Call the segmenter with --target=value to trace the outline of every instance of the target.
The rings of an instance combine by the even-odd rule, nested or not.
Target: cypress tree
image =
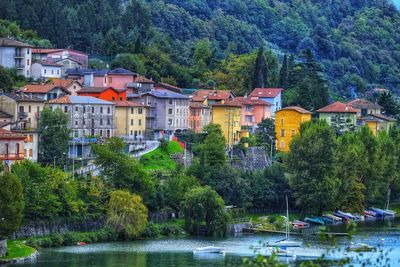
[[[285,53],[283,60],[282,66],[281,67],[279,77],[279,86],[283,88],[285,88],[287,84],[288,76],[288,59],[286,54]]]
[[[253,87],[255,88],[264,87],[265,85],[265,77],[266,59],[264,53],[264,48],[265,47],[261,46],[258,51],[258,52],[255,64],[255,69],[253,83]]]

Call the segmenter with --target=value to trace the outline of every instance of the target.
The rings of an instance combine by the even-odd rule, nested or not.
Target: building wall
[[[293,110],[281,110],[275,114],[275,120],[276,142],[276,146],[277,150],[281,151],[286,152],[290,150],[289,146],[291,141],[295,135],[299,133],[301,123],[311,120],[311,114],[303,114]]]
[[[139,135],[143,136],[146,129],[146,108],[142,107],[115,107],[115,123],[116,127],[115,131],[115,135],[120,136],[131,136],[135,137]]]
[[[78,82],[74,81],[71,85],[66,88],[71,94],[71,95],[76,96],[78,95],[77,92],[78,91],[82,89],[82,87]]]
[[[130,83],[133,82],[133,75],[122,75],[108,74],[106,85],[112,87],[116,89],[126,89],[126,83]]]
[[[359,118],[363,116],[372,114],[374,115],[378,115],[382,114],[382,113],[381,109],[366,109],[366,113],[368,114],[362,114],[362,109],[356,109],[357,111],[357,117],[359,117]]]
[[[209,108],[190,108],[189,111],[190,112],[189,117],[189,128],[193,130],[194,132],[199,133],[203,132],[203,128],[210,123],[211,119],[211,109]]]
[[[25,159],[28,159],[34,162],[37,162],[38,158],[38,150],[39,138],[39,134],[36,132],[27,132],[26,134],[26,138],[24,141],[24,155]]]
[[[104,100],[109,101],[126,100],[126,91],[119,93],[112,89],[108,89],[100,93],[78,93],[78,95],[83,96],[90,96],[98,98]]]
[[[212,108],[212,123],[220,125],[227,144],[230,146],[238,142],[241,138],[240,134],[241,130],[241,107],[214,106]]]
[[[56,63],[62,65],[61,70],[61,75],[64,76],[65,72],[67,69],[78,68],[78,69],[82,67],[82,65],[74,61],[67,59],[65,59]]]
[[[30,77],[31,75],[30,71],[31,67],[32,60],[31,56],[31,49],[29,48],[4,47],[0,47],[0,65],[1,65],[6,68],[17,68],[18,74],[26,77]]]
[[[106,87],[107,83],[107,75],[103,76],[94,76],[92,75],[93,80],[90,84],[85,81],[85,86],[104,87]]]
[[[17,111],[19,112],[23,110],[23,112],[28,116],[26,117],[27,123],[28,121],[26,129],[30,129],[34,130],[38,128],[38,122],[40,117],[40,113],[43,109],[44,107],[44,103],[42,102],[18,102],[17,107]]]
[[[349,124],[351,124],[356,125],[357,119],[356,113],[319,113],[319,118],[327,121],[327,122],[331,127],[333,122],[332,118],[338,116],[344,116],[342,117],[346,120],[348,119],[350,120]]]
[[[276,112],[277,111],[281,109],[282,109],[282,102],[281,95],[282,95],[281,93],[276,96],[277,97],[271,98],[260,98],[260,99],[269,103],[272,104],[271,109],[271,116],[274,117]]]
[[[18,162],[24,160],[24,158],[23,139],[0,139],[0,160],[6,164],[6,165],[11,166],[13,163]],[[17,145],[19,146],[19,150],[18,152]],[[8,154],[7,151],[7,146],[8,148]]]
[[[271,116],[271,110],[269,106],[257,105],[243,105],[242,108],[242,119],[241,124],[242,126],[246,126],[253,127],[258,125],[263,119],[272,117]],[[251,121],[249,120],[250,118],[251,116]]]
[[[45,78],[61,78],[62,74],[61,67],[51,66],[43,66],[43,65],[39,63],[36,63],[32,64],[32,76],[34,79]]]

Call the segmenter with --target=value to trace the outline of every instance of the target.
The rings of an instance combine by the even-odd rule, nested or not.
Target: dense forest
[[[400,84],[399,68],[400,56],[400,14],[390,0],[212,0],[119,0],[89,0],[85,1],[69,0],[12,0],[0,2],[0,18],[16,22],[23,30],[35,30],[40,37],[47,39],[56,47],[69,47],[84,51],[110,62],[117,54],[128,53],[132,62],[131,69],[142,72],[151,77],[187,87],[204,85],[228,88],[233,83],[245,83],[247,74],[245,69],[254,62],[259,47],[263,45],[274,54],[281,66],[285,54],[300,55],[302,50],[309,49],[313,52],[315,59],[323,65],[325,74],[328,79],[331,95],[350,96],[354,89],[361,93],[375,86],[384,86],[396,92]],[[251,88],[247,86],[233,90],[246,92]],[[276,82],[270,82],[264,86],[278,86]]]

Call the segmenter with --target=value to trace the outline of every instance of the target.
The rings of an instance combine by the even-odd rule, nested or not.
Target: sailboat
[[[289,215],[288,202],[288,198],[286,195],[286,209],[287,207],[286,214],[286,228],[285,233],[286,231],[286,235],[285,239],[273,242],[269,242],[265,245],[268,247],[279,247],[283,248],[290,247],[298,247],[302,246],[302,242],[297,241],[293,241],[289,240],[290,235],[289,230]]]

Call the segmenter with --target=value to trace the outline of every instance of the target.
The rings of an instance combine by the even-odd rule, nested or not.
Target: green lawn
[[[183,150],[179,143],[175,141],[170,141],[172,142],[169,142],[166,150],[159,148],[151,152],[146,154],[141,157],[140,161],[143,165],[145,169],[150,170],[174,170],[176,167],[176,162],[172,159],[170,157],[171,154],[183,152]]]
[[[18,240],[8,240],[7,244],[8,248],[8,255],[3,257],[0,257],[0,261],[3,260],[9,260],[18,258],[27,257],[29,256],[36,251],[35,249],[24,244],[22,241]]]

